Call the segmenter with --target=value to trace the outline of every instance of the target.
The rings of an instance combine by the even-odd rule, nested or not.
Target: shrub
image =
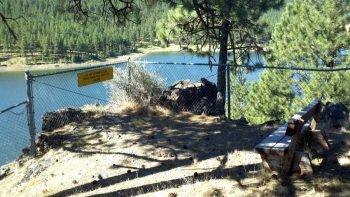
[[[128,103],[134,103],[140,106],[146,106],[150,104],[150,100],[152,96],[159,95],[164,90],[165,86],[166,79],[160,77],[158,69],[151,72],[147,70],[146,66],[139,63],[129,63],[126,69],[118,68],[114,69],[114,79],[106,82],[105,84],[109,89],[109,101],[111,105],[123,106]]]

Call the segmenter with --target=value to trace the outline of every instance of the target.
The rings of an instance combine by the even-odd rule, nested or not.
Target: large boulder
[[[335,103],[327,102],[324,109],[320,115],[319,120],[325,122],[327,122],[331,124],[336,127],[343,126],[344,126],[344,123],[348,121],[349,117],[349,111],[347,107],[342,103]]]
[[[164,91],[161,96],[156,99],[157,100],[152,102],[157,104],[163,106],[171,110],[176,111],[188,111],[197,114],[217,115],[217,112],[215,108],[217,92],[217,86],[213,83],[202,77],[198,82],[193,82],[187,79],[178,81],[173,84]]]
[[[80,122],[83,118],[82,112],[80,108],[72,107],[66,107],[53,112],[45,112],[42,116],[42,131],[51,131],[57,128],[63,127],[63,126],[72,122]]]

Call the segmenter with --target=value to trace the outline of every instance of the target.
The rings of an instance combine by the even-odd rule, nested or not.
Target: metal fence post
[[[25,74],[27,89],[27,102],[28,126],[29,128],[31,145],[30,152],[33,157],[36,155],[36,151],[35,134],[35,126],[34,111],[32,85],[32,81],[31,76],[29,70],[27,70],[26,69]]]
[[[230,115],[231,113],[231,109],[230,104],[231,106],[230,92],[231,88],[230,87],[230,64],[226,64],[227,72],[226,70],[227,74],[227,95],[228,111],[228,118],[229,122],[231,119]]]
[[[131,83],[131,67],[130,62],[130,58],[129,56],[127,64],[128,74],[128,83]]]

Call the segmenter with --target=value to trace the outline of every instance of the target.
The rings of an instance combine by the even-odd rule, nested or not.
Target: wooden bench
[[[322,109],[322,103],[317,99],[316,99],[298,113],[293,116],[289,121],[280,127],[274,132],[257,145],[254,147],[255,152],[260,154],[262,159],[264,168],[272,171],[276,171],[286,173],[290,173],[293,167],[293,171],[299,171],[304,174],[308,174],[313,173],[310,161],[307,153],[298,151],[296,151],[299,141],[307,132],[315,130],[319,115]]]

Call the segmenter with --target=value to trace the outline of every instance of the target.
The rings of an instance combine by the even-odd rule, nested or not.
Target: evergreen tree
[[[247,96],[247,107],[246,112],[244,117],[248,120],[247,121],[253,124],[261,124],[267,121],[274,120],[282,120],[286,121],[294,114],[299,110],[300,100],[300,94],[296,92],[297,88],[295,87],[297,82],[291,70],[265,69],[260,75],[258,81],[253,82],[251,90]]]
[[[350,83],[349,75],[350,77],[350,72],[348,69],[347,71],[343,71],[321,72],[316,72],[312,71],[308,72],[309,79],[302,83],[302,86],[304,94],[304,98],[305,102],[310,102],[316,98],[320,98],[323,103],[332,102],[336,103],[341,102],[350,107],[350,97],[345,93],[349,91]]]
[[[171,15],[170,22],[174,21],[174,32],[179,34],[174,34],[182,47],[184,49],[199,55],[207,55],[209,60],[208,63],[211,64],[211,58],[216,50],[219,50],[219,58],[218,63],[222,65],[226,65],[228,58],[228,52],[232,50],[234,57],[233,61],[236,66],[240,60],[248,57],[252,50],[259,52],[263,50],[262,47],[258,46],[254,35],[261,33],[263,25],[258,25],[257,21],[263,13],[272,8],[278,8],[283,5],[284,0],[250,0],[252,1],[240,0],[236,1],[228,0],[219,1],[209,0],[197,1],[183,0],[177,10],[179,14]],[[217,75],[217,84],[218,90],[216,102],[216,110],[219,115],[224,115],[225,111],[224,107],[226,90],[226,66],[218,66]],[[205,46],[209,46],[209,51],[206,50]],[[190,48],[190,46],[195,46],[195,49]],[[172,2],[178,3],[176,0]]]
[[[350,61],[350,57],[347,52],[350,46],[350,35],[346,28],[350,20],[350,3],[348,0],[344,1],[324,0],[295,0],[294,4],[288,4],[285,12],[283,15],[280,23],[276,25],[272,40],[271,50],[268,54],[266,60],[268,65],[282,65],[295,67],[312,68],[316,67],[326,69],[341,68],[348,67]],[[350,80],[345,74],[349,72],[336,71],[338,72],[303,72],[302,77],[298,82],[302,92],[302,104],[306,104],[319,97],[323,102],[344,102],[350,104],[349,98],[344,97],[342,93],[346,91],[350,84]]]
[[[348,0],[344,1],[326,0],[295,0],[294,4],[288,4],[285,12],[282,17],[281,22],[276,25],[273,35],[270,54],[267,57],[267,63],[270,65],[282,65],[304,67],[325,67],[332,68],[336,66],[341,67],[350,64],[350,56],[347,55],[347,51],[350,45],[350,34],[346,31],[345,26],[350,22],[350,4]]]
[[[49,3],[45,0],[30,0],[22,1],[0,0],[0,13],[5,17],[0,25],[0,32],[2,32],[0,47],[5,47],[10,51],[20,53],[22,48],[22,54],[26,56],[32,54],[25,58],[34,59],[39,54],[44,62],[50,51],[51,60],[59,61],[59,59],[66,59],[79,60],[79,58],[84,56],[87,60],[101,54],[106,54],[107,44],[109,44],[109,54],[115,56],[117,50],[121,49],[121,54],[137,50],[141,42],[144,45],[155,38],[147,35],[146,29],[153,32],[149,34],[155,37],[155,22],[157,18],[161,18],[169,8],[167,4],[161,3],[153,6],[151,14],[148,11],[148,3],[146,4],[142,1],[136,0],[133,5],[138,8],[139,14],[144,22],[141,24],[127,23],[123,26],[116,27],[114,18],[110,15],[100,18],[96,16],[102,14],[100,1],[74,1],[81,2],[81,11],[87,12],[91,12],[89,16],[88,25],[84,26],[76,22],[70,13],[74,12],[75,9],[70,9],[72,1],[54,1]],[[138,31],[142,34],[129,41],[129,35],[136,35]],[[123,5],[122,1],[114,0],[106,3],[121,3],[119,9]],[[114,43],[115,40],[121,40],[119,44]],[[18,37],[18,41],[14,40],[13,36]],[[129,47],[131,42],[134,48]],[[6,25],[11,28],[10,32]],[[76,40],[80,40],[78,45]],[[73,52],[75,55],[72,59]],[[48,37],[46,41],[44,37]],[[123,34],[126,35],[124,39]]]
[[[244,116],[246,109],[247,104],[246,97],[248,95],[250,88],[251,90],[251,85],[249,81],[247,79],[247,75],[248,73],[247,68],[243,67],[236,67],[231,71],[230,80],[230,84],[231,90],[230,94],[231,106],[231,114],[230,114],[232,119],[238,119],[244,117]]]

